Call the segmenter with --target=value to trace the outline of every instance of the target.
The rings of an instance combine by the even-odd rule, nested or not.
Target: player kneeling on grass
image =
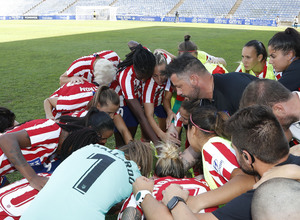
[[[48,179],[37,175],[33,168],[43,165],[48,168],[47,172],[53,169],[52,165],[65,154],[69,155],[69,148],[65,149],[63,144],[67,137],[73,132],[77,131],[86,127],[90,127],[96,131],[101,139],[100,143],[105,144],[107,138],[113,134],[114,125],[112,120],[105,112],[100,112],[93,107],[86,116],[82,118],[76,118],[69,116],[65,116],[61,117],[61,122],[66,124],[57,123],[50,119],[38,119],[26,122],[20,125],[0,136],[0,147],[1,163],[0,170],[1,184],[5,184],[5,174],[18,170],[30,183],[35,189],[40,190],[46,183]],[[111,132],[104,134],[108,136],[101,135],[108,130]]]
[[[116,73],[116,68],[120,61],[120,57],[114,51],[108,50],[106,51],[101,51],[88,56],[84,56],[79,58],[73,62],[66,72],[60,76],[60,84],[61,86],[69,82],[74,83],[82,83],[85,81],[92,83],[96,83],[100,85],[107,84],[111,82],[114,78]]]
[[[117,114],[121,115],[133,138],[134,137],[138,127],[138,124],[140,124],[145,136],[156,144],[159,142],[159,139],[153,130],[148,121],[140,102],[142,97],[142,84],[152,77],[156,64],[155,56],[147,49],[140,44],[136,45],[138,46],[133,46],[131,52],[126,55],[126,59],[118,65],[118,72],[116,78],[116,80],[112,82],[110,88],[114,89],[118,94],[120,98],[120,108]],[[120,146],[125,145],[120,134],[117,130],[115,133],[116,146]]]
[[[168,144],[163,144],[158,146],[158,148],[161,148],[159,158],[156,165],[154,181],[151,180],[147,181],[146,178],[144,183],[148,186],[147,190],[139,190],[138,184],[134,184],[133,187],[134,194],[131,195],[124,203],[118,218],[123,220],[128,219],[145,219],[141,205],[141,204],[146,195],[149,194],[153,196],[152,198],[161,201],[163,197],[162,193],[165,188],[174,183],[178,184],[185,189],[188,190],[190,195],[194,196],[210,190],[207,184],[204,179],[189,178],[185,178],[184,166],[182,162],[179,157],[179,148],[174,145]],[[168,208],[161,203],[157,203],[157,210],[162,209],[166,209]],[[211,208],[209,209],[201,210],[201,212],[211,212],[217,208]],[[147,215],[151,215],[151,213],[144,213]]]
[[[42,218],[46,220],[61,217],[65,219],[86,219],[93,220],[105,219],[105,214],[109,211],[111,207],[129,196],[132,191],[132,184],[136,178],[142,175],[148,176],[152,168],[153,157],[150,145],[137,141],[122,147],[118,150],[113,150],[101,145],[95,144],[89,145],[78,150],[61,163],[59,167],[54,171],[48,182],[41,192],[36,197],[30,206],[21,217],[21,220]],[[51,213],[46,215],[44,213]]]

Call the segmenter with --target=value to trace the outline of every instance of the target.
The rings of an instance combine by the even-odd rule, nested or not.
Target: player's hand
[[[132,184],[133,188],[133,192],[135,196],[137,192],[141,190],[147,190],[151,192],[153,191],[154,183],[154,181],[143,176],[141,176],[136,179],[136,181]]]
[[[48,181],[48,177],[44,177],[37,175],[34,176],[34,177],[29,180],[28,180],[30,184],[30,186],[31,186],[35,189],[39,191],[42,189],[47,182]]]
[[[225,59],[218,57],[211,56],[207,61],[208,63],[219,64],[223,64],[226,68],[227,64],[226,62]]]
[[[170,112],[172,113],[168,114],[166,121],[166,129],[169,129],[170,125],[171,126],[173,118],[175,121],[176,117],[176,114],[174,112]]]
[[[184,190],[180,185],[176,184],[171,184],[162,192],[163,198],[162,202],[166,205],[174,196],[178,196],[187,201],[189,195],[189,191],[188,190]]]
[[[167,132],[169,135],[177,139],[179,139],[179,135],[177,130],[176,129],[174,124],[172,122],[167,131]]]
[[[181,141],[177,138],[172,135],[173,134],[168,133],[164,133],[164,136],[162,137],[161,138],[162,141],[166,143],[170,142],[171,143],[176,144],[174,145],[179,145],[179,146],[181,145]]]
[[[70,82],[72,85],[77,84],[83,84],[86,80],[87,82],[87,79],[82,77],[74,76],[72,77],[71,78]]]

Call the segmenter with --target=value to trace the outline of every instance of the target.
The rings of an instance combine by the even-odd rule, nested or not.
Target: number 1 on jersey
[[[96,160],[96,162],[92,164],[88,170],[83,174],[73,187],[76,190],[83,194],[85,194],[101,174],[105,171],[108,166],[112,164],[115,160],[115,159],[103,154],[92,154],[86,159],[92,159]]]

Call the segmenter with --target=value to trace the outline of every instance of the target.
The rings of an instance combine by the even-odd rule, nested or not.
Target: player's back
[[[65,219],[105,219],[105,213],[115,204],[128,197],[132,191],[132,184],[136,178],[141,175],[135,162],[125,160],[123,152],[116,150],[111,150],[103,146],[95,144],[87,146],[75,152],[63,162],[55,171],[43,189],[39,193],[21,219],[56,219],[62,218]]]

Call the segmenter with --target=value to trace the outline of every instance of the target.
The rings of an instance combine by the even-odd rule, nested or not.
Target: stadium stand
[[[234,14],[234,17],[239,18],[252,18],[271,19],[275,19],[278,15],[281,21],[292,21],[295,16],[299,14],[300,8],[300,1],[294,0],[263,0],[265,1],[257,0],[244,0]]]
[[[111,0],[81,0],[77,1],[74,5],[70,7],[66,10],[65,9],[64,13],[71,14],[75,14],[76,12],[76,6],[109,6],[115,1]]]
[[[43,1],[39,6],[34,8],[26,13],[26,14],[35,15],[42,15],[55,14],[59,14],[64,9],[68,7],[68,5],[72,4],[75,0],[63,0],[65,1],[57,0],[45,0],[47,1]]]
[[[0,15],[5,16],[13,16],[22,15],[36,5],[42,1],[43,0],[15,0],[11,1],[1,0],[0,3]]]
[[[153,16],[164,16],[176,5],[177,1],[171,0],[118,0],[113,6],[118,8],[117,14],[120,15],[134,15]]]
[[[179,12],[180,17],[201,17],[214,18],[225,17],[242,18],[265,19],[275,19],[278,15],[281,21],[293,21],[295,16],[299,16],[300,6],[300,0],[294,0],[217,0],[152,0],[67,0],[63,1],[59,0],[15,0],[11,1],[5,0],[0,0],[0,16],[35,15],[55,15],[59,14],[66,15],[75,15],[76,11],[76,6],[112,6],[118,8],[117,15],[155,16],[174,16],[174,12],[175,10]]]
[[[236,1],[237,0],[185,0],[184,2],[178,9],[180,16],[189,17],[195,17],[193,16],[202,17],[225,17],[233,6]]]

